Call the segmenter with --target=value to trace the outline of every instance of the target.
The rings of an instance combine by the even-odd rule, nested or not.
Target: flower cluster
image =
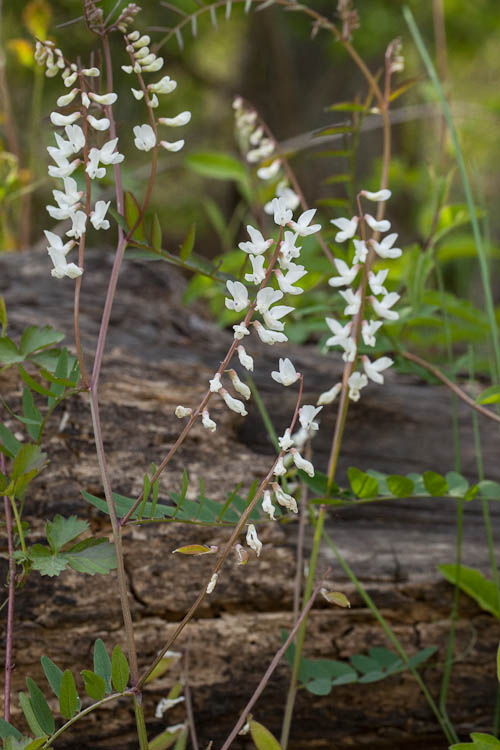
[[[399,314],[392,309],[400,296],[394,292],[388,292],[384,285],[389,269],[382,269],[375,273],[371,268],[372,259],[378,257],[384,259],[399,258],[403,252],[394,245],[398,235],[393,232],[380,241],[376,237],[390,229],[390,222],[386,220],[378,221],[369,213],[349,219],[341,218],[330,221],[338,230],[335,239],[339,244],[353,238],[354,254],[351,265],[340,259],[334,261],[338,275],[328,280],[331,287],[338,288],[346,303],[343,315],[352,318],[344,325],[334,318],[325,318],[332,335],[326,342],[326,346],[340,346],[343,350],[343,358],[345,362],[354,363],[358,360],[358,339],[361,337],[365,346],[373,348],[376,344],[376,334],[385,320],[397,320]],[[391,358],[384,356],[373,361],[365,355],[360,358],[364,372],[354,370],[348,379],[349,391],[349,398],[354,401],[359,400],[361,389],[367,385],[369,379],[381,385],[384,381],[383,372],[394,363]],[[361,191],[360,197],[376,202],[388,200],[391,194],[389,190],[381,190],[377,192]],[[337,384],[321,395],[317,403],[322,404],[331,403],[341,390],[341,384]],[[359,320],[361,309],[364,313],[363,297],[367,286],[371,293],[367,298],[372,310],[372,318]],[[367,240],[355,237],[359,225],[370,230],[374,236]],[[360,272],[363,276],[363,281],[354,289],[354,283]]]
[[[241,97],[237,97],[234,101],[236,131],[241,148],[250,164],[258,166],[256,176],[264,182],[274,186],[274,194],[276,198],[281,198],[285,205],[287,210],[295,211],[300,205],[300,200],[298,196],[290,186],[287,178],[283,170],[283,165],[281,159],[275,155],[276,144],[265,132],[264,126],[258,123],[258,116],[256,111],[247,106]],[[274,215],[273,201],[268,201],[263,208],[268,215]]]
[[[141,35],[137,29],[125,35],[126,50],[129,55],[131,64],[122,66],[122,70],[128,74],[136,73],[139,83],[139,88],[131,88],[132,94],[136,100],[144,100],[149,110],[154,127],[150,124],[137,125],[133,129],[135,146],[138,150],[149,151],[157,145],[157,124],[175,128],[183,126],[189,123],[191,119],[191,113],[187,110],[173,117],[162,117],[155,119],[152,111],[159,106],[158,96],[172,93],[177,87],[177,82],[166,75],[156,82],[145,85],[143,78],[144,73],[159,72],[163,67],[165,60],[151,51],[149,45],[152,39],[147,35]],[[170,152],[178,152],[184,145],[185,141],[181,139],[174,141],[159,140],[159,145]]]

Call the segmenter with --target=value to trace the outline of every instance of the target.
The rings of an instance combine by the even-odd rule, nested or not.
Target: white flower
[[[164,140],[160,141],[160,145],[166,150],[172,152],[176,152],[180,151],[183,147],[185,143],[185,141],[181,139],[174,142],[169,142]]]
[[[53,167],[55,166],[49,164],[48,171],[49,176],[59,178],[66,178],[70,176],[80,164],[80,160],[78,159],[73,160],[71,163],[66,159],[61,159],[57,167]]]
[[[254,367],[253,359],[246,351],[242,345],[238,345],[237,350],[239,360],[243,367],[250,371],[253,371]]]
[[[334,263],[340,276],[329,278],[328,284],[333,287],[348,286],[352,284],[359,270],[359,265],[353,265],[351,269],[343,260],[335,258]]]
[[[203,427],[211,432],[216,432],[216,424],[210,417],[208,410],[204,409],[202,412],[202,423]]]
[[[234,369],[230,369],[227,371],[232,383],[235,390],[247,400],[250,399],[251,393],[250,388],[244,383],[240,379]]]
[[[238,400],[233,397],[223,388],[221,388],[220,393],[228,408],[237,413],[245,417],[248,414],[242,401]]]
[[[233,299],[225,298],[225,306],[229,309],[239,312],[246,308],[249,305],[248,290],[241,282],[228,280],[226,286]]]
[[[337,383],[337,384],[333,386],[329,390],[322,393],[318,398],[317,405],[326,405],[332,403],[336,398],[340,391],[341,391],[342,385],[341,383]]]
[[[248,557],[249,559],[248,553],[241,544],[236,544],[234,548],[237,558],[237,565],[245,565],[248,561]]]
[[[334,335],[326,340],[326,347],[330,346],[343,345],[346,339],[350,338],[352,323],[350,322],[343,326],[336,320],[331,318],[326,318],[326,323]]]
[[[160,81],[148,85],[148,89],[152,92],[159,94],[168,94],[175,90],[177,86],[177,82],[166,75]]]
[[[380,317],[391,320],[396,320],[399,318],[399,314],[395,311],[389,309],[400,299],[400,295],[394,292],[392,292],[384,297],[380,302],[374,297],[369,298],[374,310]]]
[[[116,93],[112,93],[112,92],[101,95],[91,92],[89,92],[90,99],[97,103],[109,106],[116,102],[118,97]]]
[[[293,214],[291,210],[287,206],[286,202],[283,197],[277,197],[272,200],[271,204],[273,211],[274,221],[277,225],[284,226],[293,219]]]
[[[220,391],[222,387],[221,381],[221,377],[220,373],[216,373],[213,378],[214,379],[209,380],[209,384],[210,390],[211,392],[215,393]]]
[[[283,436],[277,439],[281,450],[287,450],[294,445],[294,441],[291,437],[290,429],[287,427]]]
[[[314,477],[315,471],[312,463],[309,461],[303,458],[297,450],[293,448],[291,451],[294,462],[297,468],[307,473],[310,477]]]
[[[361,296],[360,291],[355,293],[350,289],[345,290],[339,290],[339,294],[343,297],[348,304],[344,310],[344,315],[357,315],[360,309],[361,303]]]
[[[383,284],[388,274],[388,269],[382,269],[375,275],[371,270],[368,275],[369,284],[370,288],[374,295],[382,294],[387,295],[388,293],[386,289]]]
[[[299,379],[300,375],[296,370],[293,364],[289,358],[281,359],[280,357],[279,362],[279,371],[273,371],[270,376],[277,382],[284,386],[288,386],[294,383]]]
[[[133,71],[133,67],[130,65],[122,65],[121,68],[126,74],[131,74]]]
[[[275,520],[275,508],[272,503],[271,496],[272,498],[270,490],[265,490],[262,502],[262,508],[264,512],[268,514],[271,520]]]
[[[158,72],[163,67],[164,61],[163,57],[158,57],[151,63],[147,65],[144,65],[145,60],[141,62],[142,66],[142,70],[145,72]]]
[[[252,266],[253,273],[249,273],[245,274],[245,280],[250,283],[259,284],[264,280],[265,276],[265,270],[264,266],[265,258],[263,255],[248,255]]]
[[[150,97],[149,102],[149,106],[152,108],[156,108],[159,106],[159,102],[158,98],[156,94],[154,94]]]
[[[355,340],[351,336],[341,342],[341,346],[344,348],[344,352],[342,358],[344,362],[352,362],[355,360],[357,349]]]
[[[260,339],[265,343],[272,345],[279,342],[280,343],[286,342],[288,339],[286,335],[280,332],[267,330],[259,321],[254,321],[253,324],[258,334]]]
[[[321,225],[319,224],[309,225],[316,212],[316,209],[309,209],[302,213],[297,222],[291,221],[290,226],[299,236],[304,237],[317,232],[321,230]]]
[[[90,68],[86,68],[81,70],[82,74],[88,77],[97,77],[101,74],[100,73],[99,69],[96,67],[92,67]]]
[[[72,221],[72,225],[71,229],[66,232],[66,236],[72,237],[79,240],[86,230],[86,223],[87,217],[84,211],[79,210],[71,214],[70,217]]]
[[[110,120],[104,117],[99,119],[91,115],[88,115],[87,119],[92,128],[98,131],[105,131],[109,129],[110,125]]]
[[[82,104],[86,109],[88,109],[91,103],[88,95],[84,90],[81,94],[81,98]]]
[[[185,696],[180,696],[175,699],[170,699],[162,698],[159,702],[156,708],[155,713],[155,718],[162,718],[165,712],[174,706],[181,702],[185,700]]]
[[[96,149],[92,149],[91,152],[95,150],[99,152],[99,161],[106,165],[117,164],[123,162],[124,156],[117,151],[114,150],[118,141],[118,138],[114,138],[109,141],[102,146],[100,150]]]
[[[73,88],[72,91],[65,95],[63,95],[58,98],[56,103],[58,107],[64,107],[70,104],[74,100],[76,96],[79,92],[79,88]]]
[[[75,278],[82,275],[83,270],[73,263],[68,264],[66,261],[66,256],[69,251],[74,245],[74,241],[71,240],[64,244],[59,236],[52,232],[45,230],[44,232],[49,244],[47,251],[55,267],[51,272],[52,276],[59,279],[64,277]]]
[[[283,457],[280,456],[277,461],[275,467],[272,473],[276,476],[282,476],[286,474],[287,470],[284,464]]]
[[[354,239],[353,241],[355,248],[355,253],[353,259],[353,263],[354,265],[358,263],[364,263],[368,254],[368,249],[365,242],[366,241]]]
[[[299,235],[289,231],[284,231],[284,239],[280,246],[280,254],[278,259],[280,267],[287,269],[292,262],[292,258],[298,258],[300,255],[301,248],[295,245]]]
[[[362,325],[362,335],[364,343],[367,346],[374,347],[376,343],[375,335],[378,329],[383,325],[382,321],[371,321],[363,320]]]
[[[184,111],[172,118],[159,118],[158,122],[163,125],[171,127],[180,127],[185,125],[189,123],[191,119],[191,111]]]
[[[275,159],[269,166],[259,168],[257,171],[257,177],[263,180],[268,180],[273,179],[277,175],[279,171],[281,166],[281,162],[279,159]]]
[[[262,314],[268,311],[271,305],[283,298],[283,292],[279,290],[275,290],[270,287],[265,287],[257,292],[257,297],[256,310]]]
[[[65,127],[65,131],[72,149],[73,153],[77,153],[82,149],[85,144],[85,139],[83,131],[81,127],[77,125],[68,125]]]
[[[355,216],[350,220],[343,218],[336,219],[330,221],[334,226],[341,230],[341,231],[336,234],[335,239],[336,242],[342,242],[353,237],[356,232],[359,219],[359,217]]]
[[[263,313],[264,322],[269,329],[276,331],[284,331],[284,324],[279,320],[283,317],[294,310],[294,307],[281,305],[277,305]]]
[[[298,513],[298,510],[296,500],[290,495],[282,490],[278,483],[271,484],[277,501],[281,506],[285,507],[295,513]]]
[[[313,421],[322,409],[322,406],[317,407],[310,405],[305,405],[300,408],[299,413],[299,420],[301,425],[304,429],[308,431],[310,430],[315,431],[319,429],[319,425]]]
[[[258,538],[256,529],[254,524],[249,524],[246,536],[246,542],[249,547],[255,551],[259,558],[262,548],[262,542]]]
[[[47,206],[45,207],[51,217],[57,220],[62,220],[70,218],[72,214],[76,211],[84,191],[77,191],[77,184],[75,180],[69,176],[64,179],[65,192],[58,190],[53,190],[53,195],[59,207]]]
[[[138,101],[143,99],[144,95],[144,91],[131,87],[131,90],[134,97]]]
[[[286,181],[282,181],[277,185],[275,196],[284,200],[286,208],[290,209],[293,213],[300,204],[300,200],[297,194],[287,185]],[[265,214],[272,215],[274,212],[272,201],[265,204],[264,208]]]
[[[363,373],[357,372],[357,371],[352,373],[348,380],[349,389],[349,398],[354,401],[358,401],[360,397],[360,390],[366,386],[368,382],[367,376]]]
[[[187,408],[181,405],[178,405],[175,410],[175,416],[180,419],[180,418],[184,418],[188,416],[191,416],[192,412],[192,408]]]
[[[387,220],[381,220],[379,221],[375,218],[369,214],[365,214],[364,219],[368,225],[372,230],[381,232],[385,232],[389,230],[391,226],[390,222]]]
[[[299,287],[294,287],[293,284],[300,280],[307,272],[304,266],[293,263],[289,263],[286,275],[284,275],[280,269],[275,271],[279,287],[285,293],[296,295],[303,293],[303,289]]]
[[[250,225],[247,226],[247,231],[252,241],[239,243],[238,247],[244,252],[255,255],[259,255],[263,253],[273,244],[274,240],[272,239],[265,240],[261,232]]]
[[[106,171],[105,167],[99,167],[100,155],[100,151],[95,147],[90,150],[88,156],[88,160],[87,165],[85,170],[91,179],[95,179],[96,178],[101,179],[106,175]]]
[[[80,116],[80,112],[77,111],[69,115],[63,115],[57,112],[52,112],[50,115],[50,119],[52,124],[57,127],[63,126],[70,125],[77,121]]]
[[[380,243],[374,240],[370,240],[373,248],[378,255],[383,258],[389,258],[394,259],[399,257],[403,254],[401,249],[392,247],[398,236],[397,233],[392,233],[384,238]]]
[[[234,334],[234,338],[238,340],[241,340],[244,336],[249,335],[250,335],[250,332],[247,327],[244,323],[239,324],[233,325]]]
[[[133,127],[133,132],[135,136],[134,143],[138,150],[148,151],[155,147],[156,143],[156,135],[151,125],[147,124]]]
[[[218,574],[216,573],[212,575],[212,576],[209,583],[206,588],[206,593],[210,595],[213,591],[217,582]],[[172,731],[174,727],[169,727],[170,731]],[[184,724],[180,726],[184,727]]]
[[[384,383],[384,376],[380,373],[384,370],[390,367],[393,363],[392,359],[384,356],[372,362],[370,360],[367,356],[363,356],[362,359],[364,369],[367,376],[372,380],[380,384]]]
[[[106,230],[110,228],[110,224],[109,220],[105,219],[106,213],[110,205],[110,201],[107,202],[100,200],[95,203],[94,211],[90,215],[90,220],[92,224],[97,231],[101,229]]]
[[[129,40],[133,42],[133,46],[135,49],[139,49],[144,47],[150,44],[151,40],[151,38],[147,35],[143,35],[138,39],[130,39],[130,37],[129,36]]]
[[[361,195],[369,200],[377,202],[380,201],[384,201],[388,200],[391,196],[391,191],[387,189],[382,189],[374,193],[366,190],[361,191]]]

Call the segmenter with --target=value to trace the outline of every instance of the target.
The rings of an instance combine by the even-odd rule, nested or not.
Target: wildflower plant
[[[357,215],[318,221],[318,209],[309,207],[288,161],[265,123],[250,104],[238,96],[233,103],[238,143],[246,163],[267,196],[263,204],[264,222],[247,221],[245,238],[238,243],[243,271],[238,278],[224,278],[224,307],[233,316],[231,345],[208,381],[198,404],[178,404],[174,412],[182,427],[168,454],[144,476],[142,493],[133,498],[113,494],[102,434],[98,385],[118,275],[126,247],[135,241],[136,230],[144,224],[159,161],[184,148],[185,140],[174,135],[192,120],[189,110],[157,117],[161,97],[174,101],[177,82],[165,73],[165,59],[153,50],[151,38],[136,27],[140,7],[132,2],[106,19],[97,1],[83,0],[84,16],[89,30],[97,36],[102,46],[102,67],[72,61],[50,40],[37,40],[35,57],[49,78],[60,78],[63,89],[50,116],[55,142],[48,146],[50,177],[59,181],[46,211],[58,225],[45,230],[52,277],[75,286],[74,307],[76,358],[66,350],[53,349],[52,370],[41,352],[61,341],[58,332],[33,327],[24,333],[19,347],[5,335],[6,313],[0,306],[0,359],[5,366],[17,365],[24,383],[22,420],[31,439],[23,445],[5,425],[0,426],[0,482],[4,496],[9,559],[5,718],[0,728],[7,749],[48,750],[68,728],[102,705],[125,695],[133,702],[139,748],[185,746],[188,730],[197,746],[188,691],[176,686],[155,706],[158,720],[175,705],[186,705],[186,723],[168,725],[162,735],[149,742],[143,707],[143,685],[180,661],[174,644],[207,596],[211,596],[230,565],[258,564],[267,551],[259,535],[259,525],[299,516],[303,537],[308,486],[322,487],[321,505],[308,507],[316,531],[304,586],[300,553],[295,587],[294,624],[222,748],[227,750],[239,732],[250,732],[257,748],[287,748],[299,675],[315,669],[302,656],[309,613],[318,594],[342,608],[350,605],[344,594],[327,589],[317,573],[318,552],[324,529],[326,506],[339,489],[334,480],[349,403],[358,401],[369,381],[381,385],[394,360],[385,354],[377,358],[359,352],[375,348],[382,327],[398,320],[399,293],[390,286],[390,264],[402,254],[385,212],[389,191],[391,78],[403,68],[400,41],[387,45],[383,87],[356,54],[350,40],[360,21],[351,0],[339,0],[337,11],[340,27],[307,6],[288,0],[277,3],[311,18],[314,34],[326,29],[342,44],[363,73],[383,123],[382,171],[379,190],[357,193]],[[188,541],[172,551],[176,554],[202,556],[207,565],[204,583],[190,609],[152,661],[140,669],[123,555],[126,528],[133,522],[174,520],[188,490],[187,473],[176,509],[159,501],[160,477],[197,423],[206,431],[207,439],[218,430],[214,402],[245,418],[255,392],[247,375],[260,366],[251,346],[256,339],[275,348],[276,360],[267,376],[281,388],[293,389],[296,404],[265,476],[258,478],[224,545]],[[71,670],[62,671],[46,656],[41,663],[65,721],[59,728],[40,688],[28,677],[28,694],[20,693],[20,704],[34,738],[25,736],[9,722],[12,661],[14,591],[34,571],[54,577],[69,567],[92,576],[116,570],[128,655],[115,645],[111,658],[100,638],[94,643],[94,669],[82,672],[87,697],[83,709]],[[78,392],[88,396],[105,501],[84,492],[85,499],[110,517],[113,543],[102,537],[79,538],[90,531],[85,521],[59,516],[46,524],[47,545],[30,545],[22,517],[25,492],[47,461],[40,447],[47,418],[62,400]],[[343,378],[318,396],[317,404],[302,403],[304,376],[279,346],[288,341],[287,328],[308,282],[302,244],[306,237],[316,242],[332,266],[326,286],[343,314],[326,318],[327,348],[338,348],[344,363]],[[92,368],[80,338],[79,311],[82,281],[86,280],[85,250],[88,232],[108,232],[116,218],[118,239]],[[286,700],[280,745],[250,714],[281,658],[291,656],[292,675]],[[123,143],[129,142],[150,161],[150,174],[143,199],[128,216],[121,169]],[[388,626],[384,626],[398,653],[381,653],[380,679],[410,667],[449,741],[457,738],[444,712],[437,709],[414,666],[430,657],[432,649],[411,662]],[[122,40],[121,71],[128,79],[137,119],[117,127],[114,68],[108,39],[113,32]],[[323,410],[338,399],[338,409],[327,475],[320,474],[314,466],[313,447]],[[233,0],[216,0],[187,15],[195,36],[198,16],[207,12],[216,25],[219,6],[230,16]],[[166,260],[172,260],[161,248],[161,233],[156,219],[150,232],[153,249]],[[115,199],[103,200],[100,182],[113,173]],[[46,389],[22,366],[27,363],[50,383]],[[261,11],[275,2],[244,0],[245,13],[256,3]],[[35,403],[33,392],[48,399],[44,416]],[[361,473],[359,497],[366,497],[366,474]],[[226,508],[218,509],[209,521],[216,526]],[[415,488],[409,478],[399,496]],[[180,40],[182,23],[171,32]],[[333,231],[332,243],[322,236]],[[349,668],[353,682],[360,676]],[[344,248],[337,258],[335,245]]]

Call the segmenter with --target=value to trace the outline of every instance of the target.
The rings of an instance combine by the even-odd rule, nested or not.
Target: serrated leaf
[[[111,665],[111,674],[113,686],[117,692],[121,693],[126,689],[129,678],[129,666],[125,656],[119,645],[116,645],[113,650]]]
[[[63,674],[61,682],[59,700],[60,712],[64,718],[69,720],[76,714],[78,707],[78,698],[75,681],[72,673],[68,668]]]
[[[83,533],[88,530],[89,526],[87,522],[79,519],[75,516],[71,516],[67,519],[58,514],[52,521],[47,521],[46,526],[46,535],[50,545],[54,552],[58,552],[63,546]]]
[[[423,476],[424,485],[429,494],[434,497],[441,497],[446,495],[448,491],[448,485],[444,477],[437,473],[432,471],[427,471],[423,473]]]
[[[57,698],[59,698],[61,682],[63,674],[63,671],[47,656],[43,655],[41,658],[41,662],[45,675],[50,686]]]
[[[98,574],[105,575],[117,567],[115,548],[113,544],[104,539],[88,539],[81,542],[73,547],[65,553],[69,564],[74,570],[91,575]]]
[[[157,250],[161,250],[162,246],[162,230],[160,221],[156,212],[153,217],[152,223],[151,236],[151,243],[153,248]]]
[[[191,153],[185,160],[187,166],[200,175],[216,179],[241,181],[245,183],[248,179],[246,167],[240,161],[230,154],[212,151],[199,151],[201,152]]]
[[[50,735],[55,731],[55,721],[49,706],[42,692],[34,680],[29,677],[26,678],[26,683],[30,697],[31,704],[37,721],[45,734]]]
[[[20,352],[26,357],[30,354],[58,343],[64,339],[64,334],[48,326],[41,328],[37,326],[30,326],[23,331],[20,347]]]
[[[348,476],[352,491],[357,497],[361,499],[363,498],[376,497],[378,493],[378,480],[363,471],[351,466],[348,470]]]
[[[42,452],[39,446],[31,443],[29,444],[23,444],[17,453],[13,466],[12,473],[12,478],[16,479],[21,476],[36,470],[37,471],[42,467],[46,459],[46,454]]]
[[[281,746],[274,736],[261,724],[253,720],[250,723],[250,731],[252,738],[257,750],[282,750]]]
[[[414,487],[413,481],[407,477],[399,475],[391,475],[387,477],[387,486],[392,495],[396,497],[410,497],[413,495]]]
[[[480,607],[494,615],[498,619],[500,619],[500,612],[499,593],[497,588],[494,583],[486,579],[479,570],[464,566],[460,566],[458,571],[457,566],[453,564],[438,565],[438,568],[447,580],[454,585],[458,583],[459,588],[466,593],[477,602]]]
[[[3,336],[0,339],[0,363],[7,365],[15,364],[23,361],[24,359],[23,355],[18,350],[14,342],[9,337]]]
[[[101,639],[97,639],[94,644],[93,661],[95,673],[104,680],[106,687],[106,693],[111,693],[111,678],[112,668],[111,661],[104,643]]]
[[[22,733],[4,719],[0,717],[0,738],[5,739],[8,737],[13,737],[19,741],[22,737]]]
[[[41,575],[46,575],[52,577],[60,575],[66,568],[68,564],[68,557],[59,553],[54,554],[48,547],[38,544],[32,546],[28,548],[29,555],[34,569],[39,571]]]
[[[130,191],[125,191],[124,198],[125,207],[124,208],[125,218],[128,230],[130,231],[140,216],[141,211],[139,203]],[[133,238],[143,242],[145,238],[143,222],[141,221],[134,231]]]
[[[89,697],[96,701],[99,701],[103,699],[106,693],[106,683],[102,677],[89,670],[83,670],[79,673],[83,676],[85,690]]]
[[[179,254],[180,259],[184,262],[188,259],[191,254],[194,247],[196,232],[196,226],[194,223],[190,228],[186,236],[180,249]]]
[[[30,699],[23,691],[18,694],[20,704],[28,725],[35,736],[36,737],[45,737],[46,733],[39,724],[34,712],[32,704]]]

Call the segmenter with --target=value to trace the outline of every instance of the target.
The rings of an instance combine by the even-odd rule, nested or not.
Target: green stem
[[[148,750],[149,745],[142,702],[142,695],[134,695],[134,707],[136,726],[139,742],[139,750]]]
[[[16,523],[17,532],[18,532],[23,553],[26,559],[28,555],[22,527],[21,521],[17,507],[14,497],[10,497],[11,506],[12,508]]]
[[[288,691],[283,721],[280,744],[283,750],[287,749],[288,742],[298,682],[298,676],[303,648],[307,629],[307,617],[304,617],[297,634],[297,636],[292,675]],[[321,507],[316,523],[314,538],[309,564],[308,576],[306,581],[303,600],[303,606],[307,604],[311,598],[312,594],[317,562],[324,522],[325,514],[325,508]]]
[[[40,750],[49,750],[55,740],[65,731],[79,720],[101,706],[114,700],[122,696],[122,694],[118,693],[114,693],[91,705],[74,716],[63,725],[50,737],[46,741]]]
[[[335,555],[341,566],[354,585],[365,603],[381,626],[387,637],[394,647],[399,656],[408,667],[441,727],[449,743],[457,742],[458,738],[453,727],[444,719],[419,673],[414,667],[408,666],[408,657],[401,643],[363,586],[326,531],[323,531],[323,537],[328,545]]]

